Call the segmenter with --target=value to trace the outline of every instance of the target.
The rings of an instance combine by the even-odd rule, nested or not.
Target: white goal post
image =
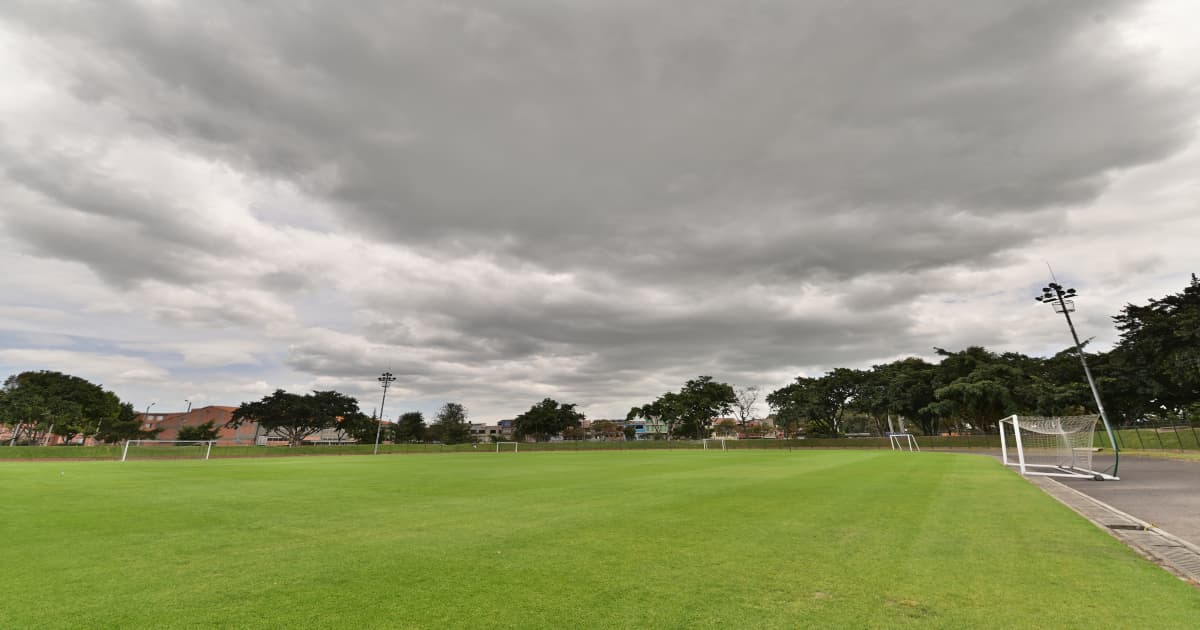
[[[1012,415],[999,421],[1003,465],[1016,467],[1022,475],[1050,476],[1102,480],[1118,480],[1115,476],[1095,470],[1092,463],[1093,453],[1097,450],[1093,445],[1095,426],[1099,417],[1095,415],[1050,417]]]
[[[711,449],[714,450],[718,449],[723,451],[727,450],[726,445],[726,439],[722,438],[703,439],[703,449],[707,450]]]
[[[216,440],[191,441],[181,440],[127,440],[122,451],[121,462],[127,461],[132,456],[146,455],[150,458],[197,458],[205,460],[210,459],[212,447]]]
[[[921,452],[915,436],[909,433],[887,433],[889,438],[892,450],[911,451]]]
[[[496,442],[496,452],[498,453],[502,451],[502,446],[504,446],[503,450],[506,452],[508,451],[507,445],[512,445],[512,452],[519,452],[519,443],[512,441],[503,441],[501,442]]]

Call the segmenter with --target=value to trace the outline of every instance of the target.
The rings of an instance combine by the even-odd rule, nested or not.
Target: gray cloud
[[[704,371],[759,381],[781,370],[864,363],[941,344],[921,304],[951,290],[970,291],[956,279],[1003,266],[1068,223],[1070,212],[1096,201],[1120,173],[1168,158],[1193,141],[1196,95],[1155,80],[1150,60],[1124,46],[1120,30],[1141,3],[1112,1],[881,4],[833,2],[482,3],[437,1],[353,7],[239,3],[6,5],[3,24],[42,47],[30,64],[72,108],[30,133],[11,122],[0,129],[0,166],[9,185],[4,234],[35,255],[80,262],[121,292],[163,285],[182,288],[149,312],[159,321],[256,329],[289,349],[286,367],[317,378],[350,379],[393,359],[415,396],[479,395],[492,403],[554,389],[599,401],[643,395]],[[161,154],[191,174],[170,182],[118,172],[129,162],[108,140],[125,142],[141,160]],[[113,128],[90,129],[90,153],[54,136],[51,122],[93,111]],[[221,187],[196,198],[210,180]]]

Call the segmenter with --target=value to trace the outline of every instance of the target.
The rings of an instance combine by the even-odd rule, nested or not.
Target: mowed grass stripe
[[[0,463],[2,565],[0,627],[819,627],[1189,627],[1200,614],[1200,592],[1166,574],[988,458],[930,453],[775,451],[629,451],[192,461]]]

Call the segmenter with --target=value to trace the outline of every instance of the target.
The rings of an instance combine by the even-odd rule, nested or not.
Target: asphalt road
[[[1078,479],[1055,478],[1071,487],[1127,513],[1149,522],[1200,547],[1200,462],[1138,457],[1121,457],[1118,473],[1121,481],[1097,481]],[[1093,461],[1093,468],[1103,470],[1112,464],[1111,457],[1096,457]]]

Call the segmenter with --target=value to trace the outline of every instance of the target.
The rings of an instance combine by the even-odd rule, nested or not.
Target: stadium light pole
[[[381,376],[377,378],[383,388],[383,393],[377,421],[377,431],[373,454],[378,454],[383,417],[383,411],[386,400],[387,391],[391,383],[395,381],[396,377],[390,372],[384,372]]]
[[[1044,287],[1042,295],[1035,297],[1036,301],[1051,305],[1055,311],[1063,314],[1067,323],[1086,377],[1114,453],[1113,477],[1118,476],[1119,456],[1120,449],[1114,437],[1109,420],[1094,379],[1087,362],[1083,348],[1069,313],[1074,310],[1074,299],[1078,294],[1074,288],[1065,289],[1056,282],[1051,282],[1048,286]]]

